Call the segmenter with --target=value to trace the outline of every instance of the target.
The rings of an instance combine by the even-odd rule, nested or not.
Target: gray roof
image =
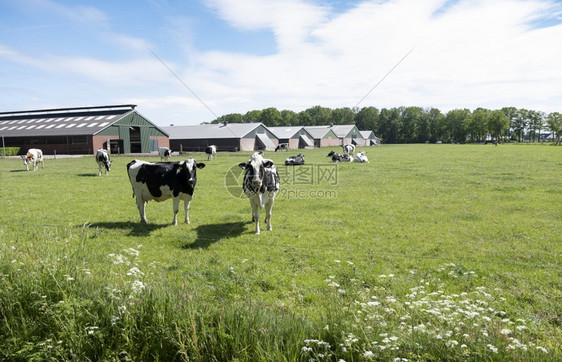
[[[86,107],[28,111],[6,112],[0,112],[0,135],[8,137],[50,136],[73,135],[94,135],[134,111],[134,105],[126,105],[122,106]]]
[[[304,126],[305,130],[315,139],[323,138],[326,134],[332,130],[329,126]]]
[[[375,136],[373,131],[360,131],[361,134],[364,139],[368,139],[372,137],[376,137]]]
[[[302,126],[281,126],[279,127],[268,127],[269,130],[279,139],[283,139],[292,138],[300,132],[304,127]]]
[[[315,138],[319,138],[324,136],[330,129],[335,133],[338,138],[343,138],[347,136],[356,126],[354,125],[326,125],[322,126],[308,126],[304,128],[308,131],[308,132],[312,134],[311,130],[317,130],[315,129],[324,130],[326,131],[319,137],[314,136]]]
[[[179,139],[203,139],[238,138],[242,138],[261,125],[267,129],[262,123],[230,123],[226,125],[222,124],[205,124],[199,125],[177,126],[161,127],[169,136],[170,140]]]

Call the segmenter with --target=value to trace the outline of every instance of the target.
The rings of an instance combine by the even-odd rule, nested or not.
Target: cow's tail
[[[132,187],[133,184],[129,170],[131,166],[133,166],[137,161],[138,160],[134,160],[130,162],[129,162],[126,167],[127,167],[127,173]],[[135,195],[134,188],[132,188],[133,192],[132,196],[134,199]]]

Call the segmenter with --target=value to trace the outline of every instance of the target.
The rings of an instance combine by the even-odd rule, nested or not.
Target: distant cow
[[[188,213],[190,203],[192,199],[196,182],[196,169],[205,167],[205,163],[198,163],[193,159],[189,159],[180,162],[158,163],[154,163],[138,160],[134,160],[127,164],[127,170],[133,191],[133,198],[135,196],[142,223],[147,223],[145,212],[145,203],[153,199],[159,202],[172,198],[174,215],[172,224],[177,226],[177,216],[180,200],[184,200],[185,218],[185,223],[190,224]]]
[[[357,155],[355,157],[353,162],[362,163],[369,163],[369,161],[366,155],[365,156],[365,151],[364,151],[357,153]]]
[[[26,167],[27,171],[29,171],[29,164],[33,164],[33,170],[35,171],[38,167],[38,163],[42,163],[42,168],[44,168],[43,152],[39,149],[32,148],[27,151],[27,153],[25,156],[21,156],[23,160],[23,163]]]
[[[209,145],[205,150],[205,152],[208,156],[208,160],[210,160],[214,158],[216,159],[216,157],[217,147],[214,145]]]
[[[346,154],[342,155],[334,152],[335,151],[330,151],[330,152],[327,156],[327,157],[331,157],[333,162],[352,162],[353,160],[352,156]]]
[[[284,149],[285,150],[288,152],[289,148],[289,143],[279,143],[277,147],[275,148],[275,152],[279,151]]]
[[[351,155],[352,156],[355,151],[355,145],[351,144],[346,144],[342,146],[343,152],[343,153],[347,155]]]
[[[298,154],[297,156],[293,156],[286,159],[285,161],[285,165],[288,166],[293,165],[291,166],[298,165],[303,165],[304,163],[304,155],[302,154]]]
[[[96,161],[98,165],[99,169],[99,173],[98,176],[102,176],[102,167],[105,168],[105,174],[107,175],[110,170],[111,162],[109,155],[106,150],[102,149],[98,149],[96,155]]]
[[[262,158],[261,152],[257,152],[252,155],[249,161],[238,164],[244,170],[243,188],[244,192],[249,198],[252,209],[252,222],[256,222],[255,229],[255,233],[258,234],[260,233],[259,221],[260,215],[259,209],[265,207],[266,214],[265,221],[267,225],[267,230],[272,230],[271,219],[272,209],[275,197],[279,190],[279,176],[272,160]]]
[[[171,159],[171,151],[169,148],[165,147],[160,147],[159,150],[159,155],[161,162],[162,160],[166,162],[167,162],[170,157]]]

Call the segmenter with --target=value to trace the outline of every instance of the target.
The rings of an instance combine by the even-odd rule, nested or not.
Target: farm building
[[[367,146],[377,146],[381,144],[380,139],[381,138],[376,137],[373,131],[360,131],[360,132],[362,136],[365,141],[364,145]]]
[[[334,132],[330,126],[304,126],[305,130],[313,137],[314,145],[316,147],[326,147],[341,146],[342,142]]]
[[[305,130],[303,126],[298,126],[292,127],[286,126],[288,127],[267,127],[278,139],[280,143],[288,143],[290,149],[309,148],[313,148],[314,146],[313,136]]]
[[[170,135],[170,148],[174,151],[203,151],[208,145],[217,145],[217,151],[242,151],[265,150],[274,150],[279,142],[276,136],[265,126],[261,123],[222,123],[220,124],[208,124],[196,125],[163,127],[164,131]]]
[[[136,105],[116,105],[112,106],[82,107],[9,112],[0,112],[0,134],[3,138],[5,147],[21,147],[20,153],[25,151],[29,148],[40,148],[46,154],[62,153],[67,154],[93,154],[100,148],[110,149],[110,153],[145,153],[156,150],[160,147],[169,146],[168,135],[135,110]]]

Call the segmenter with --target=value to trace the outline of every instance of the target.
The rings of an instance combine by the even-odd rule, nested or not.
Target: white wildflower
[[[504,335],[508,335],[511,334],[511,330],[507,329],[503,329],[499,332]]]
[[[548,350],[546,348],[539,346],[534,347],[538,350],[539,350],[545,353],[548,353]]]
[[[376,355],[371,351],[366,351],[363,353],[363,357],[366,358],[372,358]]]

